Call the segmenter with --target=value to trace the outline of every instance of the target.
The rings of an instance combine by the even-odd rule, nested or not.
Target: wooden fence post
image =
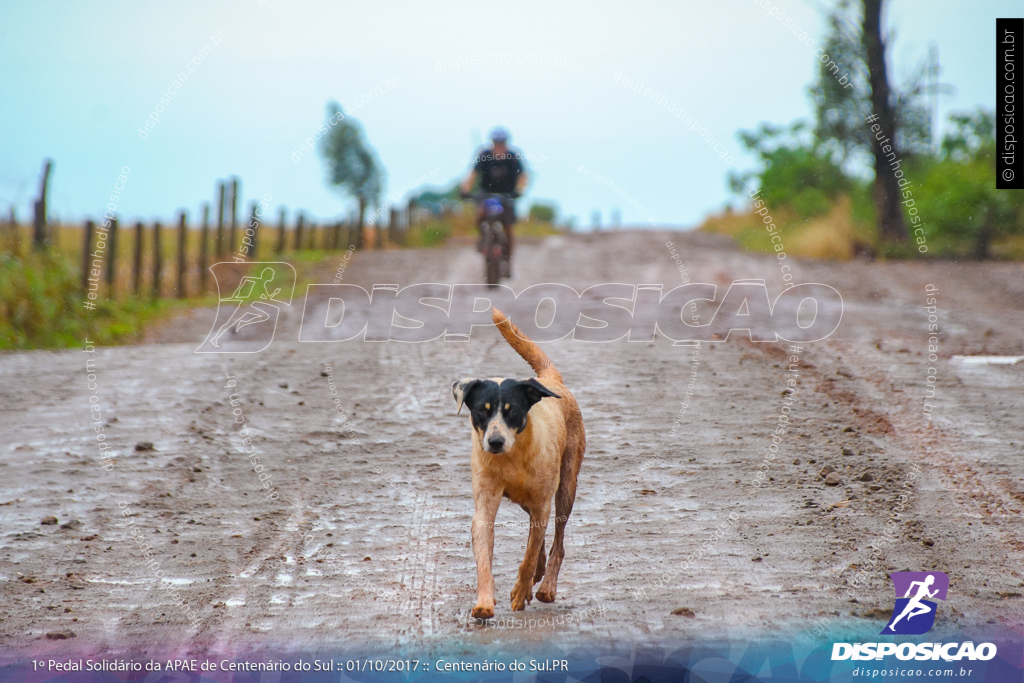
[[[187,267],[186,263],[187,247],[187,220],[185,211],[180,211],[179,216],[178,243],[177,283],[176,292],[177,298],[181,299],[186,297],[186,283]]]
[[[215,258],[219,261],[224,257],[224,221],[225,199],[225,183],[219,180],[218,185],[218,204],[217,221]]]
[[[400,226],[399,228],[400,232],[399,239],[402,246],[406,246],[408,238],[410,225],[410,214],[408,208],[404,211],[400,212]]]
[[[144,241],[144,226],[142,222],[137,222],[135,228],[134,260],[133,269],[133,288],[135,296],[140,296],[143,276],[142,269],[143,265]]]
[[[254,200],[250,206],[250,220],[245,232],[248,238],[250,229],[252,232],[250,239],[249,249],[250,261],[258,261],[257,251],[258,243],[258,232],[260,224],[259,216],[257,215],[258,203]]]
[[[398,225],[399,213],[397,209],[391,208],[390,210],[388,232],[389,241],[396,245],[399,243],[399,237],[398,235],[399,229]]]
[[[341,221],[336,221],[332,229],[332,249],[337,250],[340,248],[341,240]]]
[[[118,217],[114,216],[111,220],[111,253],[110,257],[106,263],[106,296],[113,298],[117,294],[118,284]]]
[[[286,245],[286,211],[284,207],[280,207],[279,212],[279,219],[278,238],[275,250],[275,255],[281,255],[285,251]]]
[[[365,198],[359,196],[358,201],[358,213],[356,223],[356,232],[355,243],[356,249],[364,249],[364,218],[366,206]]]
[[[82,289],[86,292],[88,289],[89,275],[91,266],[90,262],[95,224],[91,219],[85,222],[83,246],[82,267]]]
[[[14,207],[12,204],[9,211],[9,219],[12,232],[11,239],[11,249],[17,257],[21,255],[21,235],[20,226],[17,220],[16,212]]]
[[[154,299],[159,299],[161,294],[162,272],[163,263],[162,262],[162,227],[160,222],[155,222],[153,229],[154,253],[152,295]]]
[[[300,211],[297,218],[295,240],[295,251],[301,250],[302,246],[304,219],[304,213]]]
[[[12,204],[9,208],[9,231],[8,240],[4,247],[8,249],[15,255],[20,257],[21,253],[21,239],[20,228],[18,224],[15,209]]]
[[[237,214],[239,194],[239,181],[237,177],[231,179],[231,192],[230,209],[231,213],[230,220],[230,227],[228,253],[234,254],[236,247]]]
[[[201,295],[205,294],[207,290],[207,274],[209,251],[209,241],[208,237],[209,229],[209,205],[204,202],[202,225],[200,235],[199,279],[199,290]]]
[[[44,166],[44,170],[40,188],[40,196],[34,205],[35,212],[34,217],[33,249],[38,251],[46,248],[47,244],[47,225],[46,221],[48,180],[52,169],[52,160],[47,159]]]
[[[416,200],[411,198],[408,203],[406,223],[406,229],[407,235],[415,228],[415,217]]]

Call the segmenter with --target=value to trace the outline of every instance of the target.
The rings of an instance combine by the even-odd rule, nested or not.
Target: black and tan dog
[[[533,585],[544,578],[536,594],[543,603],[555,601],[558,575],[564,555],[563,541],[565,527],[575,500],[578,473],[584,456],[585,432],[579,406],[546,354],[497,309],[492,309],[492,318],[506,341],[535,371],[538,377],[525,380],[499,378],[458,380],[452,390],[460,413],[464,403],[469,407],[472,430],[472,481],[475,509],[472,525],[472,538],[478,578],[478,594],[472,617],[493,618],[495,602],[492,570],[494,522],[503,495],[519,505],[529,514],[530,522],[526,551],[511,598],[511,610],[523,610],[533,596]],[[553,497],[555,501],[555,531],[549,559],[545,559],[544,541]]]

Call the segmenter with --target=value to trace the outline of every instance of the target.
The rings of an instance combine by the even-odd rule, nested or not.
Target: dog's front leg
[[[539,506],[530,508],[530,528],[524,560],[519,569],[517,581],[511,593],[511,610],[516,611],[525,609],[526,603],[532,601],[533,596],[532,589],[539,556],[542,551],[550,512],[550,502],[539,508]]]
[[[494,522],[501,500],[501,490],[474,481],[474,491],[475,513],[472,524],[472,541],[478,576],[478,594],[476,604],[472,611],[472,617],[479,619],[487,619],[493,617],[495,604],[492,568],[494,532]]]

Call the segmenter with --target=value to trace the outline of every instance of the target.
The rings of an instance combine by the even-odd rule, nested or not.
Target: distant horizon
[[[331,100],[351,109],[386,170],[385,198],[434,169],[439,180],[429,186],[444,189],[464,175],[491,127],[501,124],[512,131],[512,145],[527,155],[532,182],[519,207],[522,216],[534,202],[556,205],[559,224],[574,218],[576,231],[589,231],[596,211],[604,228],[616,212],[624,225],[654,224],[667,230],[693,229],[707,216],[744,201],[727,188],[726,173],[754,168],[756,160],[740,147],[737,131],[813,117],[806,91],[816,75],[813,48],[825,39],[825,19],[811,1],[777,2],[805,38],[751,0],[733,0],[687,7],[648,2],[628,9],[609,3],[586,11],[529,3],[503,19],[503,32],[517,38],[495,44],[485,29],[494,17],[472,3],[458,3],[443,18],[427,7],[391,4],[339,6],[315,2],[287,6],[274,0],[213,6],[193,2],[172,8],[119,1],[81,7],[42,2],[25,5],[0,0],[0,56],[9,67],[0,73],[0,87],[10,95],[0,102],[6,134],[0,140],[0,201],[4,218],[13,204],[21,223],[29,221],[44,158],[54,159],[49,213],[68,225],[101,215],[120,167],[133,169],[117,207],[123,221],[167,221],[183,209],[198,223],[201,203],[214,201],[216,182],[236,175],[242,182],[240,213],[255,198],[269,195],[274,221],[281,205],[325,222],[348,217],[353,203],[326,187],[324,165],[316,151],[297,154],[300,145],[316,131]],[[940,126],[951,112],[994,107],[994,17],[1012,15],[1019,6],[1003,0],[964,12],[959,3],[906,0],[888,5],[886,24],[897,31],[890,43],[890,80],[900,84],[936,44],[943,67],[941,79],[956,90],[939,98]],[[619,194],[576,170],[584,165],[623,191]],[[622,79],[664,95],[662,104],[622,84]],[[680,110],[701,124],[700,132],[683,125]],[[735,161],[727,165],[713,147],[726,150]],[[353,27],[338,41],[337,27]]]

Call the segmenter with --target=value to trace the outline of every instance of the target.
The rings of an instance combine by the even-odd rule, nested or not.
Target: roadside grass
[[[872,253],[879,247],[871,229],[870,210],[866,212],[859,202],[846,195],[841,195],[826,212],[813,216],[801,216],[790,206],[768,207],[768,213],[760,215],[753,211],[739,213],[728,211],[708,217],[699,228],[703,231],[727,235],[747,250],[771,253],[785,252],[788,256],[839,261],[849,260],[859,253]],[[773,234],[769,232],[764,219],[770,216],[772,225],[779,229]]]
[[[96,298],[94,310],[88,310],[84,304],[88,300],[81,287],[79,269],[70,259],[52,252],[16,257],[8,252],[0,254],[0,350],[69,348],[85,346],[86,341],[101,345],[125,344],[140,339],[145,326],[191,305],[186,301],[128,297],[119,301]]]
[[[801,218],[791,207],[770,208],[772,223],[780,230],[775,233],[781,241],[774,242],[763,221],[763,216],[751,211],[741,213],[729,211],[708,216],[698,230],[732,237],[743,249],[777,254],[779,243],[788,256],[835,261],[847,261],[861,254],[870,255],[892,259],[911,260],[922,258],[915,244],[881,243],[874,231],[872,207],[858,206],[858,202],[843,194],[824,215]],[[935,234],[928,237],[929,258],[935,255],[940,258],[971,258],[964,248],[964,240],[958,236]],[[992,260],[1024,261],[1024,235],[1002,235],[993,240],[991,250]]]

